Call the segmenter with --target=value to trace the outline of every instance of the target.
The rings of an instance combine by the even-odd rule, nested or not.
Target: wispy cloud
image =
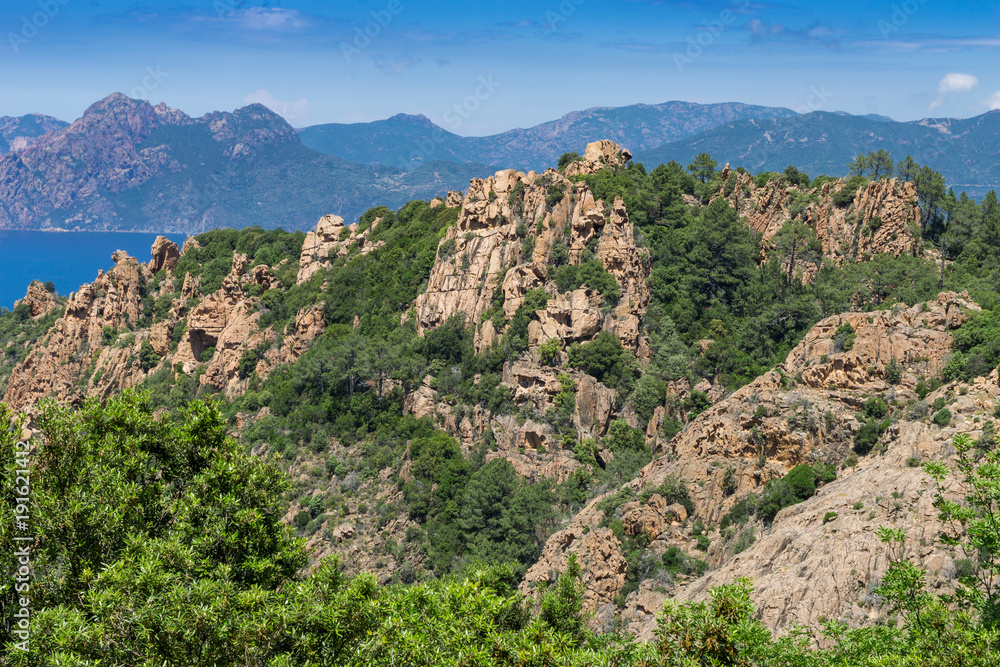
[[[987,100],[987,105],[990,110],[995,110],[1000,109],[1000,91],[997,91],[991,96]]]
[[[300,120],[308,113],[309,107],[309,103],[306,98],[302,98],[294,102],[287,102],[276,99],[271,92],[265,89],[259,89],[244,98],[244,103],[248,104],[259,103],[265,106],[283,117],[290,122],[294,120]]]
[[[863,49],[883,50],[898,53],[914,53],[918,52],[935,53],[942,53],[958,51],[969,49],[988,50],[1000,50],[1000,36],[977,36],[950,38],[914,35],[906,39],[890,40],[860,40],[851,42],[851,46]]]
[[[751,43],[775,42],[800,44],[805,43],[813,43],[835,50],[840,48],[842,37],[848,33],[842,30],[836,30],[828,26],[817,23],[803,28],[793,28],[781,23],[766,23],[759,18],[753,18],[745,23],[745,29],[749,32]]]
[[[246,30],[261,31],[295,31],[309,27],[309,21],[298,11],[284,8],[251,7],[244,9],[238,9],[225,14],[224,18],[236,21],[239,27]]]
[[[376,55],[373,59],[374,65],[381,71],[387,74],[397,75],[415,66],[418,62],[415,58],[408,57],[388,58],[381,55]]]

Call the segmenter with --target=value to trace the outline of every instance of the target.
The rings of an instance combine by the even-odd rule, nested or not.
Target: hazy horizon
[[[578,110],[674,100],[702,103],[738,102],[806,111],[844,111],[855,115],[880,114],[901,121],[946,117],[969,118],[1000,106],[1000,75],[994,67],[1000,36],[982,27],[1000,25],[1000,6],[985,1],[939,4],[918,0],[899,2],[845,2],[833,7],[800,2],[627,0],[611,3],[571,0],[469,8],[454,1],[415,4],[402,0],[327,5],[314,0],[238,0],[139,2],[128,0],[37,0],[0,6],[0,27],[6,27],[0,52],[2,115],[41,113],[73,122],[89,105],[115,91],[175,107],[195,117],[260,101],[296,126],[377,121],[399,113],[422,114],[447,130],[465,136],[481,136],[539,124]],[[473,111],[459,116],[448,112],[462,104]]]

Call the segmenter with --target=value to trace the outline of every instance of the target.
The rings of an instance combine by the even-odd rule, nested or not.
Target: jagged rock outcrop
[[[463,315],[469,324],[476,326],[476,347],[482,350],[503,334],[490,322],[483,323],[482,316],[493,307],[496,296],[503,295],[503,316],[508,319],[514,315],[529,290],[543,287],[554,297],[547,308],[536,315],[542,328],[532,326],[532,345],[542,335],[568,342],[590,339],[603,328],[617,333],[627,345],[637,348],[639,323],[649,298],[646,282],[649,271],[647,253],[635,247],[634,231],[623,202],[618,199],[610,205],[595,199],[586,184],[573,182],[551,168],[542,174],[504,170],[487,179],[473,179],[456,223],[443,239],[425,292],[418,297],[416,305],[418,330],[423,331],[438,326],[457,313]],[[611,313],[603,312],[597,293],[580,290],[561,295],[550,281],[549,270],[554,246],[564,243],[569,256],[558,260],[578,265],[595,240],[594,255],[619,283],[622,297]],[[610,142],[598,142],[590,152],[606,166],[619,164],[606,157],[617,155],[620,162],[628,153]]]
[[[300,255],[298,272],[296,283],[301,284],[307,281],[320,270],[330,266],[334,257],[345,255],[353,244],[359,244],[362,254],[367,254],[385,244],[381,241],[370,244],[366,242],[369,233],[377,228],[379,220],[375,220],[370,227],[359,233],[357,225],[348,227],[340,216],[328,215],[319,220],[315,229],[307,233]]]
[[[300,256],[299,269],[296,281],[298,285],[306,281],[325,265],[330,265],[330,253],[339,249],[342,234],[346,229],[343,218],[335,215],[327,215],[320,219],[314,231],[307,232]]]
[[[26,305],[30,311],[30,315],[34,320],[47,314],[54,308],[58,307],[59,303],[55,295],[47,290],[41,282],[36,280],[31,283],[28,288],[25,297],[15,302],[14,307],[16,308],[22,304]]]
[[[512,388],[515,405],[531,407],[541,415],[552,409],[561,387],[558,370],[539,364],[534,348],[554,338],[564,346],[591,340],[604,329],[615,333],[625,345],[641,353],[640,322],[649,299],[647,252],[635,247],[634,229],[621,198],[609,204],[596,199],[585,183],[573,183],[554,169],[540,174],[505,170],[487,179],[473,179],[456,222],[442,239],[426,290],[416,298],[415,306],[417,330],[423,333],[458,315],[475,328],[475,347],[479,352],[498,342],[530,290],[544,289],[550,297],[545,307],[534,312],[527,329],[529,353],[503,367],[503,384]],[[549,425],[477,413],[472,420],[453,419],[451,406],[438,402],[428,382],[407,399],[407,410],[418,416],[435,416],[468,447],[489,429],[501,455],[511,460],[518,472],[533,480],[541,470],[556,480],[566,479],[578,465]],[[583,373],[570,372],[576,391],[576,407],[571,421],[580,438],[597,438],[604,434],[615,412],[614,392]],[[599,292],[584,285],[561,293],[551,275],[558,265],[578,265],[589,258],[597,260],[618,283],[621,297],[612,309]],[[599,142],[590,146],[590,159],[605,166],[623,166],[629,153],[610,142]]]
[[[118,343],[119,331],[128,322],[137,320],[142,312],[140,274],[147,279],[149,270],[121,250],[111,255],[116,267],[107,273],[101,271],[94,283],[82,287],[69,297],[64,314],[47,334],[43,344],[38,344],[23,362],[14,368],[2,401],[16,411],[26,410],[41,398],[51,395],[61,401],[88,394],[87,385],[80,382],[85,370],[96,369],[103,384],[94,387],[94,393],[102,393],[106,386],[127,387],[136,385],[145,375],[136,363],[129,363],[126,358],[138,351],[140,337],[135,337],[130,350],[110,347]]]
[[[149,266],[151,273],[155,275],[161,270],[172,271],[176,268],[181,256],[178,246],[167,238],[159,235],[155,240],[151,249],[152,258]]]
[[[887,567],[886,557],[872,531],[880,523],[892,522],[909,530],[912,553],[945,586],[953,571],[950,558],[930,540],[937,529],[926,476],[905,462],[946,457],[950,438],[957,430],[977,432],[991,415],[1000,391],[995,378],[980,380],[971,388],[943,387],[926,399],[951,396],[955,425],[944,429],[908,415],[908,406],[919,400],[914,389],[920,376],[938,374],[951,352],[951,331],[979,309],[966,294],[942,293],[936,301],[869,314],[852,313],[828,318],[817,324],[780,366],[704,411],[670,442],[656,442],[661,455],[627,485],[635,491],[661,486],[671,475],[686,480],[697,518],[711,527],[738,501],[798,464],[822,461],[839,466],[851,449],[853,434],[862,426],[857,414],[870,396],[884,396],[900,421],[882,437],[882,452],[862,459],[856,468],[840,468],[837,480],[823,487],[815,498],[780,511],[773,525],[751,548],[733,557],[726,538],[715,532],[707,559],[720,569],[702,579],[643,587],[629,598],[624,616],[632,630],[651,638],[654,615],[667,593],[683,598],[704,596],[709,588],[746,573],[757,581],[756,601],[766,623],[779,629],[794,623],[815,622],[820,615],[864,620],[880,612],[864,602],[867,588]],[[605,516],[597,507],[599,496],[549,540],[538,563],[530,569],[525,582],[537,581],[564,567],[569,553],[576,553],[585,570],[592,565],[603,573],[608,553],[621,556],[621,547],[613,537],[590,552],[575,538],[595,530]],[[627,534],[645,533],[658,554],[672,545],[696,554],[690,529],[676,524],[654,494],[649,501],[626,504],[619,511]],[[846,321],[856,330],[852,349],[845,351],[834,348],[835,331]],[[588,594],[588,608],[597,611],[621,589]],[[891,386],[884,378],[886,365],[894,358],[903,370],[901,381]],[[722,492],[727,467],[733,471],[735,490]],[[823,520],[831,510],[843,518]],[[852,509],[860,501],[865,511]],[[530,582],[521,589],[530,594]]]
[[[850,205],[838,206],[834,198],[846,185],[844,181],[834,181],[812,189],[791,186],[782,178],[773,179],[759,186],[751,173],[731,171],[727,166],[722,172],[723,185],[719,196],[725,196],[732,207],[745,217],[750,228],[762,236],[762,253],[766,256],[773,248],[772,239],[787,221],[798,217],[815,232],[822,245],[822,256],[838,266],[847,260],[864,260],[881,253],[889,253],[895,256],[918,253],[922,247],[919,236],[921,214],[913,182],[901,182],[894,178],[873,181],[857,192]],[[806,277],[815,272],[815,267],[801,266]]]
[[[631,153],[614,142],[607,140],[601,140],[588,144],[583,159],[570,163],[566,168],[564,173],[568,177],[579,175],[593,174],[605,168],[619,169],[625,167],[627,163],[632,157]]]
[[[251,266],[248,256],[238,253],[233,257],[232,270],[215,293],[201,294],[201,277],[186,275],[177,294],[178,277],[171,274],[181,255],[199,246],[190,238],[182,251],[162,236],[153,245],[149,264],[143,265],[120,250],[112,256],[115,268],[81,288],[67,299],[65,312],[24,361],[13,368],[3,399],[13,410],[30,412],[37,400],[50,395],[61,401],[74,401],[87,396],[103,396],[140,383],[150,374],[164,367],[178,367],[183,373],[198,373],[200,383],[225,392],[232,399],[247,389],[248,379],[240,375],[240,362],[247,351],[263,350],[256,372],[262,380],[278,364],[294,361],[323,330],[322,303],[302,310],[281,346],[275,345],[279,336],[270,328],[260,328],[259,295],[271,288],[273,280],[268,265]],[[39,284],[30,288],[26,299],[35,310],[48,312],[50,302],[55,305],[54,297]],[[153,300],[175,296],[165,318],[148,323]],[[160,360],[155,366],[143,368],[139,356],[146,342]],[[156,293],[144,294],[158,273]],[[189,300],[197,300],[192,309],[188,307]],[[210,358],[206,358],[208,349],[215,349]]]
[[[932,376],[939,371],[952,351],[952,338],[949,331],[958,327],[973,313],[981,310],[966,294],[943,293],[928,308],[921,304],[910,307],[900,304],[889,310],[872,313],[848,313],[825,319],[814,326],[783,363],[784,370],[812,388],[825,388],[832,384],[841,389],[886,391],[890,386],[881,379],[890,360],[895,359],[908,371],[901,384],[912,388],[918,375]],[[836,330],[847,323],[854,329],[857,341],[849,351],[838,350],[835,338]]]

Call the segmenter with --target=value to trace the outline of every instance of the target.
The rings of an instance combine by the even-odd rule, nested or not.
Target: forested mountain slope
[[[699,153],[706,152],[723,161],[752,170],[782,170],[790,164],[809,173],[843,174],[845,165],[862,152],[886,150],[895,161],[903,161],[909,154],[919,163],[930,165],[944,176],[948,185],[978,198],[1000,187],[1000,140],[1000,111],[993,111],[968,119],[929,119],[904,123],[844,114],[817,111],[800,116],[770,119],[748,119],[725,124],[694,136],[638,153],[635,160],[650,166],[673,160],[686,164]]]
[[[658,104],[640,104],[617,108],[599,107],[573,112],[558,119],[525,129],[520,128],[485,137],[460,136],[434,124],[427,117],[401,114],[385,120],[366,123],[317,125],[298,130],[303,144],[314,150],[355,162],[381,164],[411,170],[433,160],[486,163],[523,170],[542,170],[554,164],[563,153],[582,150],[597,138],[607,138],[636,151],[653,149],[729,122],[753,118],[770,119],[796,115],[790,109],[733,103],[701,104],[679,101]],[[461,125],[458,113],[453,111],[446,118]]]

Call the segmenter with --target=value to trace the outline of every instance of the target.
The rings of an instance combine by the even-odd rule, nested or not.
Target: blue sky
[[[624,0],[511,0],[470,5],[464,2],[239,0],[186,0],[155,2],[120,0],[8,0],[0,6],[0,116],[38,111],[73,121],[93,102],[115,91],[171,105],[194,116],[262,101],[298,126],[327,122],[366,122],[399,113],[421,113],[458,134],[479,135],[538,124],[577,109],[679,100],[702,102],[737,101],[807,110],[815,109],[884,114],[903,121],[932,116],[970,117],[1000,106],[1000,3],[989,1],[945,2],[938,0],[807,2]],[[476,109],[461,116],[448,112],[457,104]]]

